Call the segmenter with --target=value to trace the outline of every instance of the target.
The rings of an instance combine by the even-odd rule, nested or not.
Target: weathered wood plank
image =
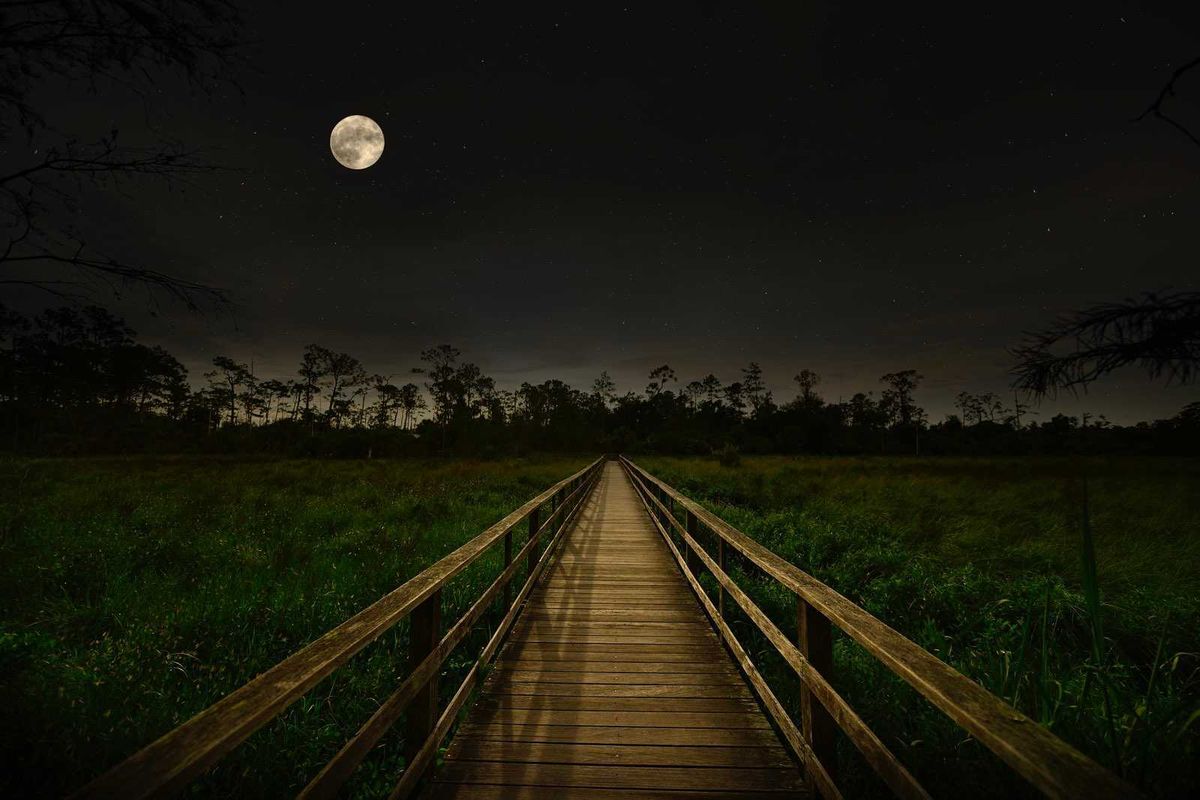
[[[754,800],[759,797],[768,800],[799,800],[810,796],[806,793],[768,790],[760,792],[740,790],[730,792],[720,791],[697,791],[664,789],[650,790],[609,789],[590,787],[556,787],[550,792],[542,786],[491,785],[481,784],[437,784],[428,796],[433,800],[545,800],[550,795],[556,800]]]
[[[798,791],[802,789],[799,773],[794,767],[776,768],[749,767],[745,768],[716,767],[696,768],[665,766],[652,767],[539,764],[535,769],[523,764],[447,760],[439,771],[439,783],[479,783],[552,787],[593,787],[635,789],[678,789],[720,791]]]
[[[721,665],[706,669],[697,669],[689,662],[638,662],[607,664],[592,662],[504,662],[497,665],[504,680],[512,682],[530,682],[542,685],[557,683],[691,684],[702,685],[719,682],[729,685],[740,683],[740,676]]]
[[[748,767],[790,768],[793,764],[783,747],[679,746],[657,745],[594,745],[573,743],[529,742],[464,734],[456,737],[447,757],[462,761],[511,762],[639,766]]]
[[[682,712],[574,710],[510,708],[492,709],[482,705],[476,712],[479,722],[492,722],[499,726],[537,723],[553,725],[674,728],[687,727],[717,727],[735,729],[769,729],[766,718],[756,711],[716,714],[705,712]]]
[[[519,647],[506,654],[506,659],[529,658],[548,660],[568,660],[575,661],[583,659],[595,662],[626,661],[676,661],[697,664],[702,660],[697,657],[697,650],[701,653],[711,653],[711,647],[706,644],[697,648],[657,644],[627,643],[616,645],[609,644],[579,643],[569,646],[560,645],[556,642],[521,642]]]
[[[499,681],[491,687],[492,696],[520,696],[524,695],[548,698],[582,697],[610,699],[617,698],[677,698],[690,699],[705,698],[722,699],[735,698],[753,702],[753,698],[747,690],[730,681],[712,684],[686,683],[595,683],[526,681],[512,681],[507,674],[504,681]],[[622,676],[627,681],[629,676]]]
[[[778,739],[769,727],[753,728],[720,728],[701,726],[667,728],[594,725],[561,725],[538,722],[514,724],[502,730],[469,718],[457,735],[484,736],[497,736],[514,741],[636,745],[647,744],[678,746],[716,746],[761,747],[778,746]]]
[[[478,701],[476,708],[482,710],[527,710],[625,712],[639,712],[667,716],[680,712],[715,715],[726,714],[744,715],[758,710],[754,700],[748,697],[733,697],[683,698],[656,696],[640,697],[594,696],[590,695],[570,696],[536,693],[515,694],[490,692]]]

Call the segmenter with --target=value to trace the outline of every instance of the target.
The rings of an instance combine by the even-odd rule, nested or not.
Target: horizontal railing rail
[[[900,798],[925,798],[929,795],[831,685],[833,624],[1048,797],[1102,799],[1139,797],[1136,789],[991,693],[823,583],[788,562],[623,456],[622,464],[681,569],[786,742],[805,767],[810,780],[824,798],[842,797],[835,783],[835,728],[842,731],[886,785]],[[801,723],[798,727],[774,694],[725,620],[726,594],[734,601],[801,680]],[[726,549],[731,548],[797,596],[797,638],[791,641],[726,573]],[[717,583],[718,598],[715,604],[698,580],[704,568]],[[715,537],[717,548],[715,558],[697,539],[703,529]],[[675,514],[682,507],[686,522],[682,524]]]
[[[299,795],[305,798],[333,797],[370,750],[401,716],[405,717],[406,767],[390,797],[406,798],[418,784],[487,663],[491,660],[556,546],[602,472],[603,457],[538,495],[471,540],[365,609],[78,790],[72,797],[129,799],[169,796],[203,773],[382,634],[410,615],[408,677]],[[504,569],[456,623],[441,635],[441,588],[502,540],[504,544]],[[444,710],[439,713],[438,674],[449,653],[468,636],[476,622],[502,593],[507,612]],[[527,541],[513,557],[513,531],[527,520]],[[524,561],[527,575],[514,599],[511,583]],[[538,554],[539,541],[548,539],[548,545]],[[541,513],[546,504],[552,507],[544,518]]]

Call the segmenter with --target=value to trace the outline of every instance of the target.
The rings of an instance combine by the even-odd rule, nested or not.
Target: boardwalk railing
[[[841,798],[835,779],[835,733],[839,728],[891,790],[902,798],[928,798],[928,794],[832,686],[832,628],[836,626],[1048,797],[1097,799],[1138,797],[1136,789],[826,585],[765,548],[626,458],[620,459],[680,567],[783,738],[806,769],[806,773],[823,798]],[[799,727],[784,709],[725,620],[726,595],[736,603],[801,680],[801,718]],[[797,641],[790,640],[725,572],[726,556],[731,548],[797,596]],[[702,570],[707,570],[718,585],[718,598],[715,604],[699,582]],[[716,555],[707,551],[698,539],[715,537]]]
[[[408,677],[299,795],[305,798],[331,798],[378,741],[401,716],[405,717],[406,767],[390,797],[407,797],[427,770],[439,746],[517,616],[521,606],[561,537],[600,475],[605,460],[600,459],[575,474],[560,481],[372,605],[124,761],[77,792],[74,797],[130,799],[171,795],[209,768],[386,631],[410,615]],[[503,539],[505,569],[448,631],[441,636],[441,591],[444,585]],[[508,611],[445,708],[439,713],[438,677],[444,660],[465,637],[490,605],[502,596]],[[513,532],[527,521],[526,543],[514,554]],[[525,563],[525,579],[514,599],[510,582]],[[540,553],[539,543],[548,540]]]

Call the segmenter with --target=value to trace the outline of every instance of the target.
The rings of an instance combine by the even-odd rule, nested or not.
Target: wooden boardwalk
[[[529,599],[474,707],[453,739],[427,795],[438,798],[566,798],[571,799],[807,797],[802,773],[784,748],[685,581],[620,464],[610,460],[552,564]]]
[[[73,800],[144,800],[176,794],[403,619],[409,620],[407,676],[301,791],[299,800],[332,800],[393,726],[403,719],[406,764],[388,800],[405,800],[420,790],[434,798],[632,800],[807,797],[811,788],[829,800],[839,800],[837,738],[853,746],[883,784],[902,800],[928,800],[929,794],[834,687],[833,629],[868,653],[1048,798],[1123,800],[1140,797],[1139,791],[843,596],[622,456],[597,461],[559,481],[380,599],[77,790]],[[801,680],[798,719],[780,702],[724,616],[732,602]],[[727,552],[755,567],[796,598],[796,628],[782,631],[725,570]],[[456,575],[502,546],[504,569],[454,622],[442,624],[443,590]],[[448,700],[438,684],[447,660],[502,597],[505,613]],[[465,708],[470,709],[439,766],[434,759]],[[701,573],[718,583],[715,600],[700,586]]]

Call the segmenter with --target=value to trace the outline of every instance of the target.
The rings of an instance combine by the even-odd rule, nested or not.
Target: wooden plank
[[[687,609],[691,598],[665,594],[651,595],[629,592],[600,594],[594,593],[583,596],[576,594],[542,594],[532,599],[531,613],[555,613],[561,611],[596,611],[643,610],[647,611]]]
[[[550,660],[577,661],[583,659],[595,662],[648,662],[671,661],[699,664],[697,653],[712,654],[712,647],[706,644],[698,648],[655,644],[634,643],[610,644],[579,643],[571,646],[561,646],[556,642],[521,642],[519,646],[511,649],[506,655],[506,659],[523,658]]]
[[[562,711],[641,712],[659,715],[669,715],[679,712],[706,714],[725,714],[744,715],[758,710],[754,700],[748,697],[664,697],[660,696],[638,697],[595,696],[589,695],[566,696],[559,694],[528,693],[519,694],[489,693],[477,702],[476,707],[481,710],[541,710]]]
[[[653,745],[593,745],[573,743],[527,742],[470,735],[456,736],[447,758],[465,761],[511,762],[640,766],[753,767],[789,768],[794,765],[783,747],[679,746]]]
[[[494,709],[480,705],[476,712],[480,722],[490,721],[498,725],[513,725],[537,723],[552,725],[579,726],[594,726],[673,728],[708,727],[736,729],[770,729],[766,719],[758,710],[717,714],[705,712],[681,712],[577,710],[511,708]]]
[[[540,764],[533,770],[522,764],[447,760],[439,771],[439,783],[476,783],[554,787],[592,787],[634,789],[678,789],[720,791],[798,791],[802,789],[799,774],[793,767],[779,768],[744,768],[714,767],[702,769],[665,766],[652,767]]]
[[[646,630],[673,628],[683,632],[692,632],[693,626],[701,629],[707,618],[697,609],[687,609],[676,607],[666,608],[612,608],[598,609],[594,614],[589,609],[542,607],[536,611],[527,611],[523,623],[529,625],[574,627],[585,626],[634,626]]]
[[[810,796],[804,792],[773,791],[753,792],[742,790],[728,792],[723,791],[651,790],[608,789],[592,787],[555,787],[550,795],[556,800],[752,800],[759,798],[774,800],[799,800]],[[548,793],[546,788],[541,786],[491,785],[482,784],[437,784],[428,796],[433,800],[546,800]]]
[[[620,684],[604,683],[544,682],[540,680],[526,681],[504,680],[490,689],[492,697],[527,695],[546,698],[554,697],[595,698],[684,698],[688,699],[707,698],[721,699],[736,698],[750,702],[754,701],[748,690],[728,680],[713,684],[687,683],[628,683],[628,676],[623,676],[626,682]]]
[[[630,653],[676,652],[682,655],[689,655],[694,661],[711,656],[713,643],[702,638],[691,641],[657,640],[647,637],[634,637],[624,640],[619,639],[616,634],[604,635],[539,634],[535,637],[525,639],[523,653],[532,652],[539,646],[545,651],[565,654],[583,649],[600,658],[618,658]]]
[[[734,685],[740,682],[740,676],[721,665],[708,670],[697,670],[689,662],[667,662],[604,664],[593,662],[505,662],[497,666],[505,680],[516,682],[531,682],[543,685],[557,683],[600,684],[690,684],[705,685],[718,682]]]
[[[726,746],[759,747],[778,746],[778,739],[769,727],[751,729],[743,728],[721,728],[702,726],[666,728],[576,724],[564,725],[536,722],[514,724],[503,729],[482,723],[470,717],[457,735],[478,736],[496,736],[513,741],[552,742],[589,744],[656,745],[681,746]]]
[[[703,645],[713,640],[712,634],[704,631],[688,630],[678,625],[657,623],[631,622],[624,625],[620,623],[582,621],[570,623],[543,621],[524,625],[519,633],[529,641],[544,639],[557,642],[592,640],[618,643],[641,642],[658,643],[677,642]]]

